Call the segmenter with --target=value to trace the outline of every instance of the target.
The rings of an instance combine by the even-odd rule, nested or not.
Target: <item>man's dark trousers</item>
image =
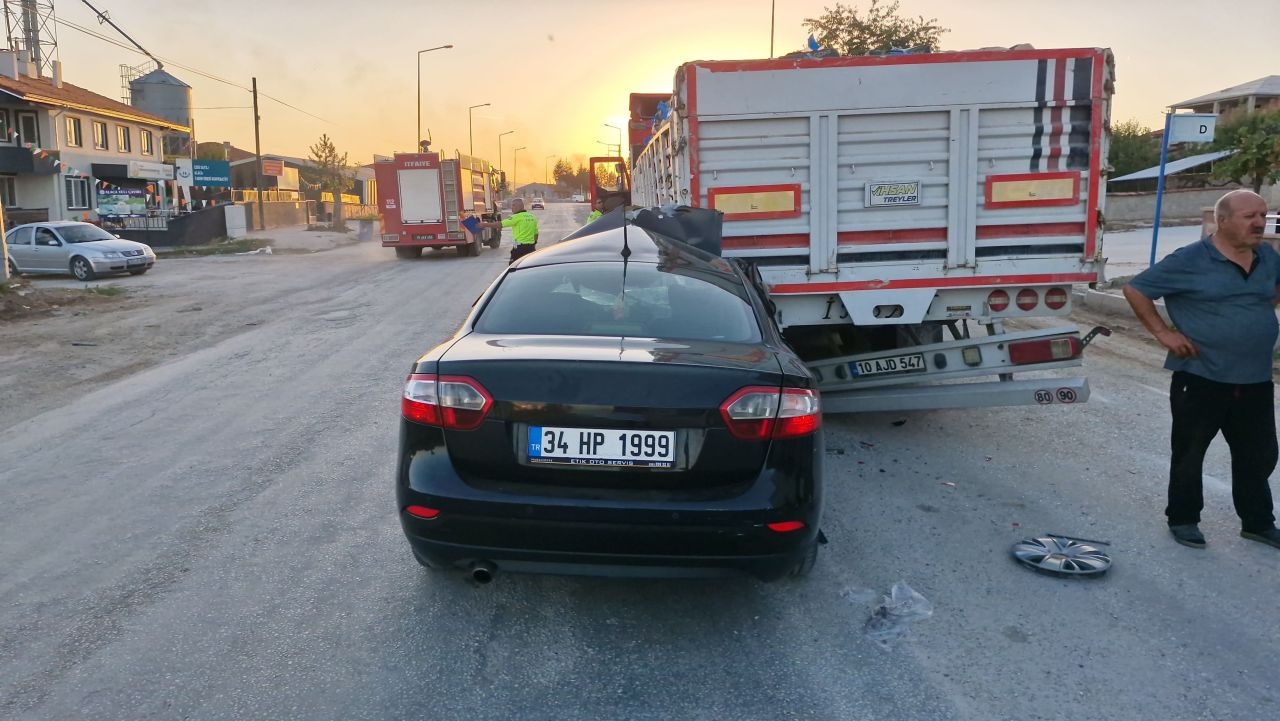
[[[536,249],[536,242],[532,243],[522,244],[513,244],[510,254],[510,258],[509,263],[511,263],[527,254],[534,252]]]
[[[1169,525],[1198,524],[1203,507],[1202,470],[1205,452],[1220,430],[1231,451],[1233,501],[1244,531],[1255,532],[1264,531],[1274,526],[1273,503],[1268,479],[1277,464],[1277,442],[1274,415],[1274,384],[1270,382],[1239,385],[1220,383],[1183,371],[1173,373],[1170,391],[1172,415],[1172,453],[1167,514]]]

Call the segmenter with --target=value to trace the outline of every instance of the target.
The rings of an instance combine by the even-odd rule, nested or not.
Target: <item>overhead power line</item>
[[[136,48],[90,29],[60,18],[56,18],[57,23],[130,52],[147,56],[213,81],[228,85],[249,93],[253,93],[250,88],[235,82],[180,63],[171,59],[144,53]],[[302,109],[278,98],[259,92],[260,96],[268,99],[293,110],[326,123],[335,124],[331,121]]]

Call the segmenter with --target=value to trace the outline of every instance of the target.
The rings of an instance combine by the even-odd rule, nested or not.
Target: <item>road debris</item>
[[[907,633],[912,622],[929,618],[933,613],[933,606],[927,599],[903,582],[894,583],[889,596],[884,597],[882,604],[875,609],[864,625],[864,635],[881,648],[887,650],[892,649],[895,641]]]
[[[69,344],[73,346],[91,347],[95,347],[99,344],[91,342],[74,341]]]
[[[236,253],[236,255],[271,255],[273,254],[271,246],[267,246],[265,247],[250,251]]]

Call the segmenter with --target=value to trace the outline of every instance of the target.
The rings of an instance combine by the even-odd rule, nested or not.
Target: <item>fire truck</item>
[[[784,335],[819,378],[825,409],[838,412],[1085,402],[1089,395],[1087,379],[1034,372],[1081,366],[1083,350],[1103,327],[1085,335],[1075,326],[1009,331],[1007,321],[1069,315],[1073,286],[1099,279],[1110,103],[1114,84],[1113,54],[1100,48],[1038,50],[1022,46],[1011,49],[853,57],[799,56],[768,60],[689,62],[677,69],[674,91],[658,107],[649,95],[632,96],[632,128],[645,136],[626,180],[615,179],[622,158],[592,158],[592,194],[628,194],[634,206],[693,206],[723,212],[721,255],[750,265],[773,303]]]
[[[500,220],[497,204],[498,173],[487,161],[459,154],[452,159],[442,159],[437,152],[396,154],[389,160],[374,163],[383,247],[393,247],[399,259],[419,258],[424,248],[441,249],[454,246],[459,256],[478,256],[484,246],[497,249],[501,236],[499,232],[489,228],[469,230],[468,218],[475,217],[487,221]]]

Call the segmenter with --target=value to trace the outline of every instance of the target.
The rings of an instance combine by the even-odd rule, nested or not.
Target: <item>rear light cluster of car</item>
[[[420,423],[455,430],[472,430],[480,426],[493,404],[491,395],[475,379],[459,376],[438,376],[434,374],[412,374],[407,381],[402,399],[402,414],[406,419]]]
[[[1044,291],[1043,302],[1044,306],[1051,310],[1060,310],[1068,305],[1069,297],[1067,289],[1062,287],[1053,287]],[[1039,291],[1033,288],[1022,288],[1014,297],[1013,301],[1020,310],[1032,312],[1042,301]],[[997,313],[1005,311],[1009,308],[1011,298],[1008,292],[1001,289],[991,291],[987,298],[987,306],[990,311]]]
[[[798,437],[813,433],[819,428],[821,416],[819,396],[815,390],[791,388],[783,389],[753,386],[741,389],[729,397],[720,407],[721,415],[734,438],[752,441]]]

